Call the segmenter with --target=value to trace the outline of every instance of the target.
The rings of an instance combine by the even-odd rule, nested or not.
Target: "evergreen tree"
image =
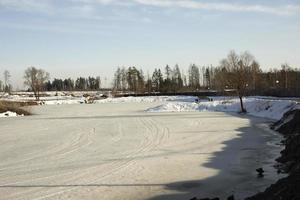
[[[161,88],[163,83],[163,77],[160,69],[155,69],[152,76],[152,85],[155,92],[161,92]]]
[[[183,87],[183,81],[179,66],[177,65],[179,64],[176,64],[173,71],[174,89],[178,91],[179,90]]]
[[[88,88],[87,87],[86,79],[82,77],[81,77],[77,78],[77,79],[75,83],[75,88],[76,90],[80,90],[84,91]]]
[[[200,72],[198,67],[194,64],[192,64],[189,68],[189,87],[194,90],[196,89],[200,89]]]

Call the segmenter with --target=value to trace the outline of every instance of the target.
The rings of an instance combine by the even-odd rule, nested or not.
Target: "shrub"
[[[28,115],[32,114],[26,109],[26,110],[23,108],[21,107],[33,105],[33,103],[29,102],[20,102],[4,101],[0,101],[0,113],[3,113],[9,111],[17,113],[19,115]]]

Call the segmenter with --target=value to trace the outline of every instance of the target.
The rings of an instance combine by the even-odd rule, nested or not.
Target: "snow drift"
[[[0,113],[0,118],[3,117],[14,117],[21,116],[17,114],[17,113],[9,111],[7,111],[3,113]]]
[[[217,98],[210,102],[201,102],[197,103],[185,102],[168,102],[159,106],[145,110],[148,112],[181,112],[202,111],[206,111],[229,112],[240,112],[240,103],[238,98],[230,99],[223,99]],[[296,101],[284,100],[276,100],[253,98],[245,98],[244,103],[248,114],[253,116],[267,118],[277,120],[281,119],[284,113],[297,107],[300,107]]]
[[[146,109],[146,112],[199,112],[206,111],[229,112],[240,112],[240,103],[238,98],[230,97],[210,97],[206,99],[199,99],[197,104],[195,100],[199,97],[191,96],[145,96],[143,97],[128,97],[112,98],[110,97],[105,99],[95,100],[91,103],[99,104],[112,103],[157,103],[158,106],[152,108]],[[300,109],[299,103],[295,100],[282,99],[278,100],[275,98],[256,96],[258,97],[252,97],[244,98],[244,104],[249,115],[271,119],[278,120],[282,118],[283,114],[298,107]],[[64,96],[53,96],[41,97],[41,101],[40,104],[49,105],[76,104],[85,104],[87,101],[87,97],[84,97],[82,93],[76,93],[76,95],[64,94]],[[21,95],[12,95],[4,98],[10,101],[21,100],[25,100],[26,98]]]

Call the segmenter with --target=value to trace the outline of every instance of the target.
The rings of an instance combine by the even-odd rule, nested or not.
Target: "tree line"
[[[126,67],[118,68],[115,72],[113,82],[113,88],[115,92],[148,93],[154,93],[158,92],[163,93],[192,92],[203,90],[213,90],[224,91],[233,89],[245,95],[262,95],[285,96],[300,96],[300,69],[291,67],[287,64],[282,64],[281,69],[271,69],[267,71],[262,70],[259,63],[254,56],[247,52],[239,54],[233,51],[231,51],[226,58],[221,60],[219,66],[198,66],[194,64],[190,65],[186,74],[182,71],[178,65],[171,67],[167,65],[163,69],[155,68],[152,74],[147,73],[147,75],[144,74],[142,69],[138,69],[135,67],[124,68]]]
[[[254,56],[247,52],[239,54],[231,50],[225,59],[221,59],[219,66],[199,66],[195,64],[191,64],[186,72],[181,69],[178,65],[172,66],[167,65],[163,68],[155,68],[152,73],[147,72],[146,75],[143,70],[136,67],[121,67],[117,68],[114,74],[112,85],[112,90],[116,93],[140,93],[138,94],[163,93],[194,92],[201,90],[216,90],[220,91],[235,90],[238,96],[251,95],[291,96],[300,96],[300,72],[299,68],[293,68],[286,64],[282,64],[281,68],[273,69],[266,71],[262,70],[259,63]],[[100,76],[94,77],[79,77],[76,79],[61,79],[55,78],[50,81],[50,75],[42,69],[38,69],[34,67],[29,67],[24,73],[25,85],[32,91],[50,91],[101,90],[101,81]],[[12,87],[10,83],[10,73],[6,69],[3,74],[4,81],[0,81],[0,90],[6,92],[11,91]]]
[[[79,91],[94,90],[100,90],[101,86],[101,81],[100,76],[94,77],[89,76],[88,78],[80,77],[79,77],[76,79],[75,80],[71,78],[65,79],[61,79],[55,78],[51,81],[49,80],[45,83],[44,88],[47,91],[76,91],[81,90]]]
[[[34,67],[30,67],[25,70],[24,80],[25,78],[24,84],[29,87],[29,90],[33,92],[36,98],[36,100],[39,100],[41,91],[69,91],[78,90],[82,91],[91,90],[99,90],[101,86],[101,81],[100,76],[95,77],[91,77],[85,78],[81,77],[77,78],[74,82],[74,80],[70,78],[66,79],[59,79],[55,78],[51,81],[49,80],[50,78],[50,74],[42,69],[38,69]]]
[[[145,78],[142,70],[134,67],[124,68],[118,68],[115,73],[114,78],[114,83],[113,87],[115,91],[122,92],[147,93],[154,93],[159,92],[161,93],[197,91],[202,90],[232,91],[239,97],[241,106],[241,112],[246,112],[243,103],[243,97],[247,95],[264,95],[287,96],[300,96],[300,70],[296,68],[294,69],[287,64],[283,64],[280,69],[273,69],[266,72],[262,71],[258,62],[253,55],[248,52],[244,52],[238,55],[235,51],[230,51],[226,58],[222,59],[218,67],[199,67],[194,64],[190,65],[188,70],[188,74],[186,75],[181,71],[178,65],[176,65],[172,68],[168,65],[164,68],[164,72],[160,69],[155,69],[151,77],[148,73],[147,78]]]

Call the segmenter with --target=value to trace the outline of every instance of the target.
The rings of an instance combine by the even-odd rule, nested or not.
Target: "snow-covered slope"
[[[194,102],[197,97],[189,96],[146,96],[142,97],[127,97],[113,98],[109,98],[95,101],[95,103],[122,103],[139,102],[174,102],[172,101],[181,102]]]
[[[168,102],[159,106],[152,108],[147,109],[146,112],[180,112],[201,111],[208,111],[231,112],[240,112],[240,103],[238,98],[230,99],[224,99],[218,98],[211,102],[201,102],[197,103],[183,102]],[[274,100],[255,98],[247,98],[244,100],[244,104],[249,115],[266,118],[278,120],[282,117],[284,113],[290,110],[300,106],[295,101],[283,100]]]
[[[113,103],[137,103],[142,102],[153,103],[157,103],[158,106],[147,109],[146,112],[178,112],[207,111],[230,112],[240,112],[240,103],[238,98],[228,97],[210,97],[214,101],[209,101],[206,99],[199,100],[199,104],[194,102],[197,97],[191,96],[146,96],[144,97],[132,97],[110,98],[92,101],[94,104]],[[278,120],[282,117],[284,113],[296,107],[300,108],[300,107],[296,100],[284,100],[286,99],[277,100],[273,97],[250,97],[244,99],[245,106],[249,115],[277,120]],[[88,100],[79,93],[75,95],[64,94],[64,95],[41,97],[41,104],[51,105],[70,104],[84,104]],[[6,100],[14,101],[15,100],[34,100],[17,95],[5,96]],[[1,116],[6,115],[2,114]]]

